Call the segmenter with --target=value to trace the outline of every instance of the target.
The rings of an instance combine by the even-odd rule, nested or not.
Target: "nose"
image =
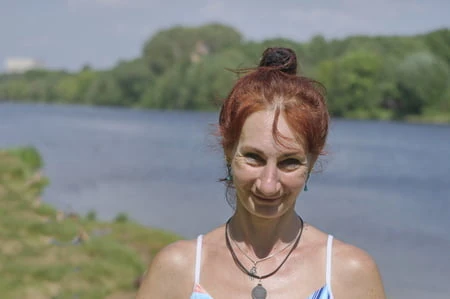
[[[262,168],[259,176],[256,181],[256,194],[266,197],[271,198],[277,197],[281,195],[281,184],[279,180],[279,175],[278,170],[276,166],[267,164]]]

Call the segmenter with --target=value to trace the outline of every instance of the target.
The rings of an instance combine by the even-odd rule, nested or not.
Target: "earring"
[[[304,189],[305,192],[309,191],[308,190],[307,184],[310,177],[310,173],[308,173],[307,178],[305,182]]]
[[[231,165],[229,164],[227,164],[227,177],[224,179],[229,182],[232,181]]]

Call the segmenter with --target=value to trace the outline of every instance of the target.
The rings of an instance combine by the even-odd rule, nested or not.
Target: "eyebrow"
[[[285,158],[293,156],[300,156],[305,159],[306,159],[306,154],[305,154],[301,151],[291,151],[293,152],[288,152],[283,154],[279,157],[284,158]],[[265,156],[264,152],[257,148],[252,146],[247,146],[245,145],[240,148],[244,151],[251,151],[255,152],[260,155]]]

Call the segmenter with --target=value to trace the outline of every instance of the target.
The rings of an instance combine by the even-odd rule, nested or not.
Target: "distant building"
[[[204,42],[205,41],[200,40],[196,42],[196,43],[194,51],[191,54],[191,61],[192,63],[196,63],[200,61],[202,56],[208,55],[210,52],[209,46]]]
[[[42,62],[32,58],[20,57],[11,57],[6,59],[5,64],[7,73],[23,73],[33,69],[37,69],[44,68],[45,65]]]

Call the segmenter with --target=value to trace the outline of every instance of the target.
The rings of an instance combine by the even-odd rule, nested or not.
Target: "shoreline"
[[[0,259],[0,275],[5,278],[0,284],[0,293],[7,298],[71,298],[75,296],[82,298],[129,298],[135,294],[141,277],[151,259],[162,247],[180,238],[175,234],[146,227],[128,219],[127,214],[119,213],[112,222],[97,220],[96,212],[91,212],[83,217],[78,214],[58,210],[49,204],[42,201],[41,194],[50,181],[40,171],[43,163],[39,154],[33,147],[0,150],[0,241],[2,245]]]
[[[143,112],[148,111],[153,111],[173,113],[188,112],[211,113],[218,112],[218,109],[199,109],[195,110],[183,109],[160,109],[125,106],[98,105],[94,105],[71,103],[62,103],[54,102],[50,103],[46,102],[28,101],[19,101],[0,99],[0,104],[23,105],[48,106],[55,106],[75,108],[99,108],[115,110],[122,110],[139,111]],[[444,114],[431,115],[419,115],[407,116],[403,119],[381,118],[373,118],[369,117],[365,118],[356,116],[354,117],[350,116],[346,117],[332,117],[333,120],[362,121],[385,122],[404,124],[431,125],[446,126],[450,126],[450,114]]]

